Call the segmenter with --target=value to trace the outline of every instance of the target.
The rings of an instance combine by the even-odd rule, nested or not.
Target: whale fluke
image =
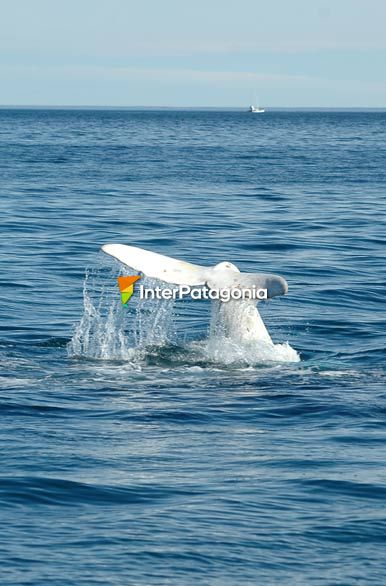
[[[104,252],[138,272],[142,273],[148,277],[158,279],[171,284],[196,286],[205,285],[207,278],[207,268],[201,266],[178,260],[156,253],[136,247],[119,244],[104,244],[101,249]]]
[[[179,260],[136,247],[119,244],[106,244],[102,246],[102,251],[129,267],[151,278],[155,278],[170,284],[194,286],[206,286],[210,289],[263,289],[267,291],[267,299],[286,294],[288,290],[288,286],[284,278],[273,274],[253,273],[243,273],[233,264],[229,262],[222,262],[213,267],[206,267]],[[220,302],[219,316],[223,324],[225,335],[235,340],[242,341],[261,340],[272,345],[272,340],[256,307],[256,299],[233,299],[227,302]]]

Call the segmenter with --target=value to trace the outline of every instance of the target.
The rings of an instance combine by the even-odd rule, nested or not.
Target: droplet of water
[[[86,270],[83,292],[83,314],[79,323],[75,328],[72,338],[68,345],[68,355],[72,357],[82,357],[107,360],[136,360],[147,346],[160,346],[170,341],[174,332],[172,315],[173,311],[173,300],[141,300],[136,292],[126,306],[122,305],[117,279],[118,274],[128,274],[128,268],[121,265],[117,275],[117,262],[113,267],[99,266]],[[144,278],[142,282],[147,287],[156,286],[148,279]]]

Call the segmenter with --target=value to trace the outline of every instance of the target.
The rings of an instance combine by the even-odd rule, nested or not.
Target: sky
[[[376,0],[190,0],[0,0],[0,105],[54,105],[221,107],[248,107],[252,101],[267,107],[386,107],[386,0]]]

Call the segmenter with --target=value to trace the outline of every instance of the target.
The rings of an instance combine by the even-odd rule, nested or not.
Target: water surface
[[[2,584],[34,585],[157,584],[189,585],[280,584],[385,584],[386,573],[383,559],[386,529],[386,454],[385,327],[386,113],[376,112],[268,112],[258,117],[239,112],[0,110],[1,227],[0,398],[2,459],[0,477]],[[288,279],[289,296],[262,305],[262,313],[276,345],[288,343],[301,357],[300,362],[241,359],[227,350],[205,355],[210,312],[206,302],[184,302],[148,313],[121,309],[115,282],[121,268],[98,251],[102,243],[115,241],[135,245],[204,265],[229,260],[245,271],[275,272]],[[112,305],[108,354],[68,354],[68,344],[84,313],[83,291],[87,268],[89,297],[105,311]],[[135,355],[126,348],[145,341]],[[103,336],[91,341],[100,351]],[[123,348],[116,333],[127,335]]]

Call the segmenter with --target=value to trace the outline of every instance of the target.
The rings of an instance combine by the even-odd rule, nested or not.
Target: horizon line
[[[218,110],[223,110],[248,111],[248,106],[179,106],[177,105],[165,106],[151,105],[153,106],[135,105],[126,106],[122,105],[98,105],[88,104],[84,105],[76,104],[67,105],[63,104],[0,104],[0,109],[83,109],[96,110],[101,109],[110,110]],[[386,106],[269,106],[263,105],[268,110],[386,110]]]

